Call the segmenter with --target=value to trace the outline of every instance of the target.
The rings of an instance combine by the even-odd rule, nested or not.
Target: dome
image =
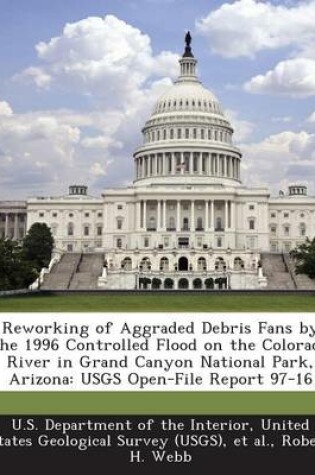
[[[180,67],[180,74],[177,80],[158,100],[150,117],[146,122],[142,130],[143,144],[134,152],[135,177],[134,184],[138,186],[174,184],[211,184],[220,185],[225,184],[238,186],[240,182],[240,169],[241,153],[239,149],[232,144],[233,129],[229,121],[225,116],[221,107],[215,95],[201,84],[196,75],[196,66],[197,62],[192,53],[190,46],[191,37],[186,35],[186,46],[184,54],[179,61]]]
[[[213,93],[202,86],[202,84],[196,81],[187,82],[189,81],[181,82],[178,81],[165,92],[159,99],[154,109],[153,114],[156,114],[168,112],[176,112],[180,111],[212,113],[218,115],[223,116],[222,110],[217,99]]]

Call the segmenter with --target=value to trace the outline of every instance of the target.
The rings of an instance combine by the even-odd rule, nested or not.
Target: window
[[[181,237],[179,238],[178,239],[178,246],[182,248],[189,247],[189,238],[187,237]]]
[[[72,252],[73,250],[73,244],[67,244],[67,250],[68,252]]]
[[[84,236],[89,236],[89,226],[84,226]]]
[[[181,129],[178,129],[177,132],[177,138],[180,139],[182,138],[182,133]]]
[[[148,237],[145,237],[144,240],[144,247],[146,247],[146,248],[150,246],[150,241]]]
[[[123,220],[120,218],[118,218],[117,221],[117,229],[120,230],[122,229],[123,224]]]
[[[120,210],[124,209],[123,208],[123,206],[124,205],[121,204],[117,205],[117,209]]]
[[[174,217],[170,217],[169,220],[169,225],[168,230],[173,230],[177,229],[175,227],[175,219]]]
[[[198,217],[197,219],[197,223],[196,230],[203,230],[203,222],[202,217]]]
[[[170,131],[170,139],[174,139],[174,131],[172,128]]]
[[[42,212],[40,212],[39,215],[39,217],[44,217],[44,213]]]
[[[289,236],[290,232],[290,227],[289,225],[285,225],[284,228],[284,235]]]
[[[193,138],[196,139],[197,137],[197,130],[195,127],[193,130]]]
[[[270,217],[271,215],[271,218],[276,218],[276,213],[271,213]]]
[[[53,218],[54,217],[57,217],[57,213],[52,213]]]
[[[249,210],[254,210],[255,209],[255,205],[249,205]]]
[[[275,225],[271,225],[270,230],[271,234],[275,235],[277,230],[277,227]]]
[[[289,218],[289,213],[285,213],[283,214],[284,218]]]
[[[306,234],[306,227],[305,223],[301,223],[300,226],[300,236],[305,236]]]
[[[205,138],[204,129],[201,129],[201,139],[203,140]]]
[[[163,132],[163,139],[166,140],[166,129],[164,129]]]
[[[74,216],[73,213],[69,213],[69,217],[73,218],[72,217]]]
[[[67,228],[67,232],[68,236],[72,236],[74,233],[74,224],[72,223],[68,223]]]
[[[102,226],[97,226],[97,236],[101,236],[102,234]]]
[[[218,238],[217,239],[217,246],[218,248],[222,247],[222,238],[220,237]]]
[[[249,222],[249,228],[250,230],[254,230],[255,228],[255,221],[254,219],[250,219]]]
[[[185,138],[188,139],[189,139],[189,130],[187,127],[185,130]]]
[[[97,214],[97,218],[98,216],[99,218],[103,216],[102,212],[98,212]]]
[[[160,264],[160,271],[164,271],[164,272],[169,270],[169,261],[167,257],[163,257],[162,259],[161,257]]]
[[[116,241],[116,247],[118,248],[122,248],[122,239],[120,238],[119,237]]]
[[[84,215],[85,217],[89,217],[90,215],[87,211]]]

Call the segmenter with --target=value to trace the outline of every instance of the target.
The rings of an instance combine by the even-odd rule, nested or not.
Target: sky
[[[178,58],[183,53],[185,31],[191,30],[193,52],[198,61],[198,75],[204,85],[215,93],[235,129],[234,141],[243,153],[241,173],[243,183],[248,186],[265,185],[276,195],[294,182],[308,185],[310,194],[315,194],[315,1],[241,0],[230,1],[208,0],[53,0],[0,0],[0,199],[25,199],[30,196],[52,196],[65,194],[70,184],[88,184],[90,195],[99,196],[104,187],[127,186],[133,179],[133,151],[142,143],[141,130],[159,96],[169,88],[178,75]]]

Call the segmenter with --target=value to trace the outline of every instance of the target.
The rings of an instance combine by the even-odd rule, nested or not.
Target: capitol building
[[[69,194],[61,197],[39,197],[28,199],[25,204],[26,230],[35,222],[44,222],[51,228],[55,241],[55,255],[50,275],[45,275],[46,288],[54,288],[53,269],[64,264],[64,269],[72,267],[72,274],[78,274],[76,280],[69,280],[68,288],[92,288],[91,284],[100,289],[256,289],[268,286],[268,259],[264,268],[266,256],[278,259],[309,237],[315,236],[315,198],[307,196],[307,187],[298,184],[290,186],[288,191],[272,198],[267,187],[252,187],[243,185],[241,179],[242,151],[233,144],[233,127],[214,94],[203,86],[196,74],[196,60],[191,49],[191,38],[188,32],[184,54],[179,61],[180,69],[178,79],[159,99],[142,130],[143,142],[134,153],[134,181],[130,187],[105,189],[100,197],[89,196],[86,185],[73,185],[69,187]],[[10,209],[10,202],[0,204],[0,236],[21,233],[19,221],[23,213],[20,202],[18,219]]]

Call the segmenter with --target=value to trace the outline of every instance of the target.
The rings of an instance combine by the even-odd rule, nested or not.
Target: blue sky
[[[128,1],[30,0],[23,2],[16,0],[0,0],[0,199],[25,198],[32,195],[63,194],[71,182],[88,183],[91,194],[98,195],[106,186],[123,186],[132,181],[132,152],[141,142],[140,130],[149,115],[154,103],[177,76],[177,56],[182,53],[184,32],[188,29],[192,32],[194,53],[198,60],[199,74],[203,84],[216,94],[235,127],[235,141],[243,151],[242,177],[245,184],[267,184],[275,194],[293,182],[306,183],[314,194],[315,134],[315,0],[301,1],[275,1],[241,0],[232,1],[182,0],[140,0]]]

